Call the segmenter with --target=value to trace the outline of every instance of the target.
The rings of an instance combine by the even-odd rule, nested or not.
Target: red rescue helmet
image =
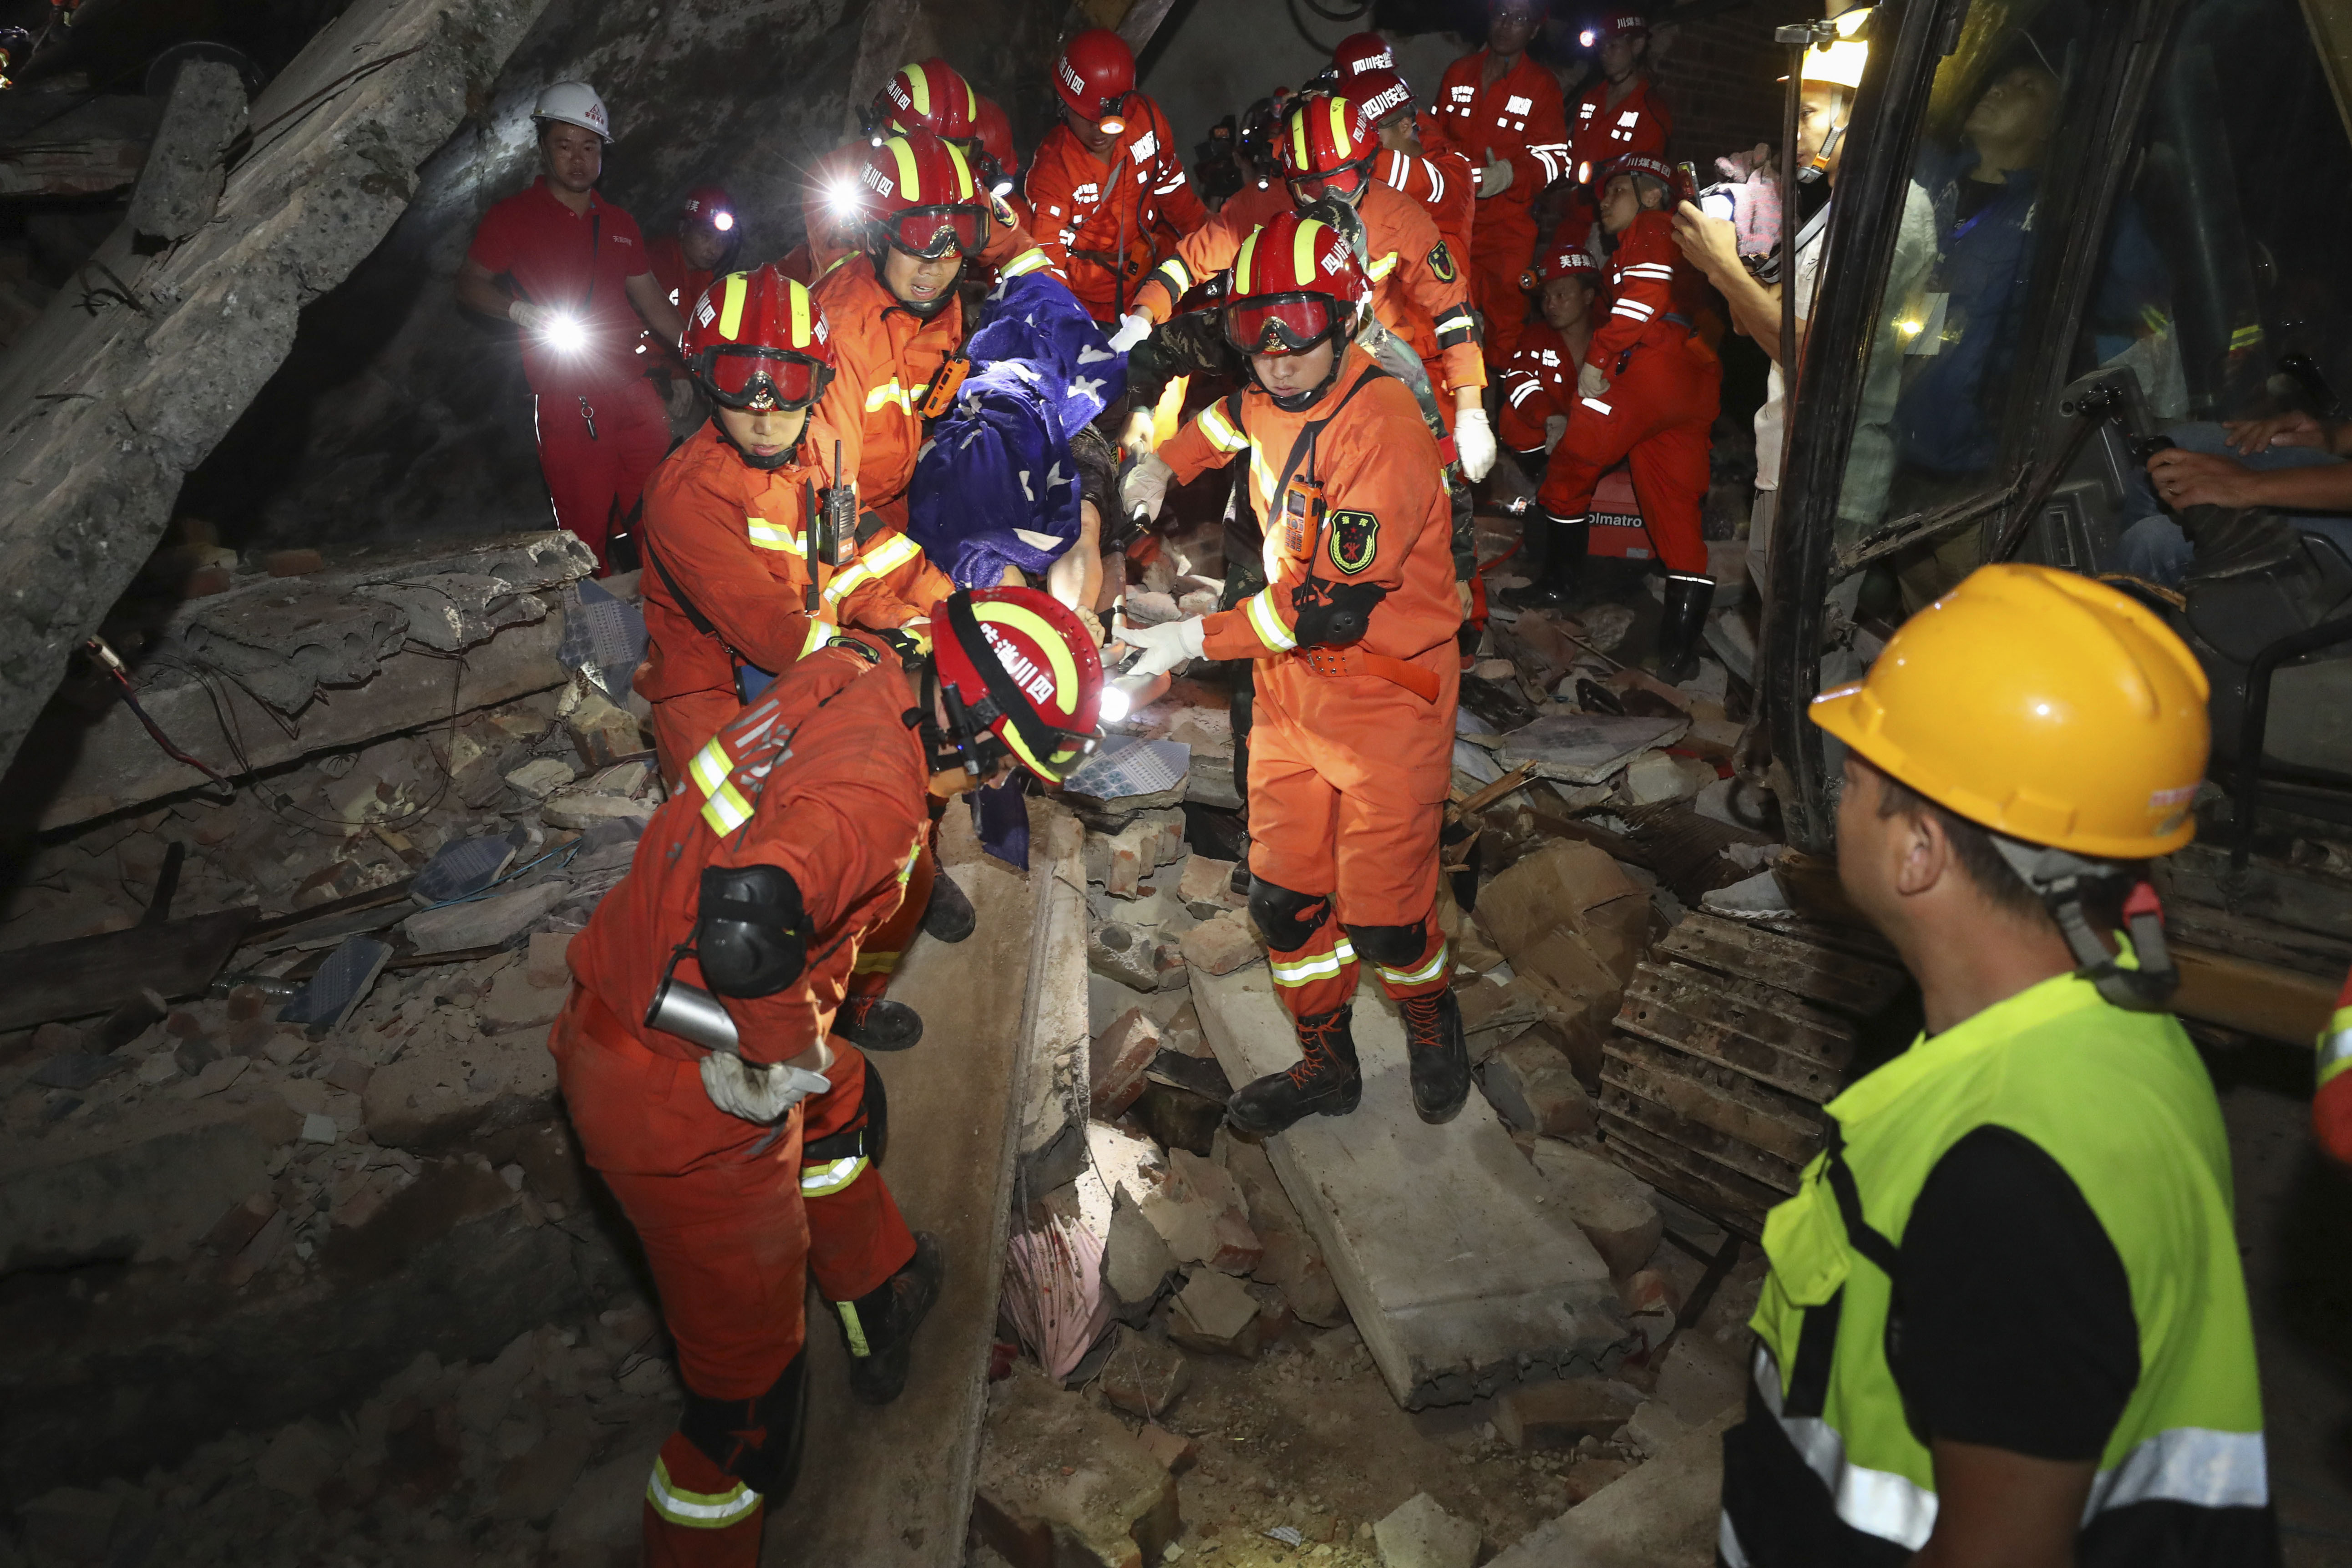
[[[1369,72],[1397,73],[1397,67],[1391,44],[1378,33],[1367,31],[1350,35],[1339,44],[1333,52],[1332,66],[1343,90],[1353,91],[1357,79]]]
[[[983,772],[1006,754],[1049,784],[1060,783],[1097,744],[1104,677],[1099,653],[1076,614],[1046,593],[1025,586],[958,591],[939,607],[946,635],[934,626],[932,668],[948,723],[930,762],[935,772],[957,765]]]
[[[967,258],[977,254],[986,240],[990,212],[985,194],[962,148],[920,128],[891,137],[869,152],[858,178],[863,216],[873,240],[930,260],[945,256],[951,249]]]
[[[734,205],[724,188],[715,184],[706,184],[690,190],[681,208],[681,224],[704,223],[719,234],[733,237],[737,226]]]
[[[1564,240],[1556,243],[1539,265],[1523,273],[1520,282],[1521,289],[1533,291],[1559,278],[1573,276],[1582,277],[1591,286],[1597,287],[1600,281],[1600,268],[1591,254],[1580,245],[1569,243]]]
[[[1126,99],[1135,90],[1137,76],[1135,56],[1128,44],[1116,33],[1101,27],[1083,31],[1070,40],[1054,65],[1054,86],[1060,100],[1072,112],[1108,134],[1118,135],[1125,130],[1123,112]]]
[[[1276,148],[1294,200],[1307,204],[1331,195],[1352,204],[1360,196],[1381,147],[1373,125],[1362,105],[1343,96],[1303,95],[1292,105]]]
[[[1601,43],[1622,37],[1649,37],[1651,29],[1648,20],[1639,14],[1620,10],[1580,34],[1580,42],[1586,47],[1597,47]]]
[[[992,194],[1010,195],[1019,174],[1020,163],[1007,113],[994,100],[982,97],[976,121],[976,134],[982,150],[982,175],[988,179]]]
[[[813,405],[833,380],[837,363],[827,323],[806,289],[770,264],[752,271],[730,273],[715,279],[688,312],[679,353],[698,382],[721,406],[740,411],[772,407],[789,411]]]
[[[1281,214],[1252,233],[1236,254],[1230,293],[1222,311],[1226,340],[1245,354],[1272,354],[1305,353],[1327,340],[1352,338],[1370,298],[1370,284],[1349,238],[1328,223],[1293,212]]]
[[[1402,77],[1392,71],[1370,70],[1357,77],[1349,87],[1349,95],[1360,104],[1366,117],[1375,128],[1398,114],[1415,113],[1415,101],[1411,89]]]
[[[1603,165],[1598,174],[1598,181],[1604,190],[1609,181],[1619,174],[1657,182],[1670,197],[1677,193],[1678,175],[1675,166],[1652,154],[1630,153],[1622,155]]]
[[[966,79],[944,59],[936,57],[902,67],[886,85],[875,104],[888,132],[904,132],[921,127],[950,142],[970,143],[979,136],[980,99]]]

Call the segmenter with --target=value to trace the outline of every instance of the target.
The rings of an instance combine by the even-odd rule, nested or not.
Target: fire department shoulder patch
[[[1445,241],[1441,238],[1429,254],[1429,261],[1433,272],[1440,282],[1449,284],[1455,280],[1457,274],[1456,266]]]
[[[1331,515],[1328,554],[1333,565],[1343,574],[1356,575],[1370,568],[1376,555],[1379,521],[1376,515],[1367,511],[1341,510]]]

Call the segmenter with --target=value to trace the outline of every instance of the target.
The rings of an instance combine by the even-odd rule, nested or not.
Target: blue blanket
[[[909,494],[909,535],[961,586],[995,586],[1008,563],[1035,574],[1064,553],[1079,536],[1079,477],[1069,449],[1069,434],[1090,422],[1125,391],[1125,363],[1058,277],[1041,270],[1007,280],[986,300],[967,347],[974,366],[949,412],[936,420],[918,462]]]

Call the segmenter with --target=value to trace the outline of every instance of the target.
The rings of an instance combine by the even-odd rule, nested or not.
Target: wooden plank
[[[1605,1147],[1617,1163],[1652,1186],[1726,1229],[1755,1241],[1760,1241],[1765,1210],[1754,1206],[1670,1164],[1650,1159],[1623,1138],[1612,1137]],[[1624,1124],[1610,1120],[1607,1130],[1612,1131]]]
[[[1365,1079],[1360,1108],[1348,1117],[1311,1117],[1263,1145],[1288,1194],[1316,1236],[1350,1312],[1392,1394],[1405,1408],[1464,1401],[1543,1369],[1591,1373],[1628,1332],[1606,1266],[1517,1148],[1482,1095],[1473,1092],[1460,1113],[1442,1126],[1423,1124],[1412,1109],[1402,1030],[1390,1002],[1369,981],[1355,1001],[1352,1026]],[[1231,1081],[1238,1085],[1296,1063],[1296,1036],[1263,963],[1219,978],[1194,973],[1193,996],[1208,1040]]]
[[[1681,1172],[1718,1194],[1717,1202],[1734,1204],[1740,1212],[1760,1215],[1787,1195],[1735,1170],[1646,1129],[1622,1116],[1604,1110],[1601,1118],[1604,1142],[1613,1146],[1622,1142],[1656,1166]]]
[[[2352,966],[2352,939],[2341,933],[2324,934],[2183,899],[2173,899],[2164,903],[2168,934],[2173,942],[2338,981]]]
[[[1819,1150],[1824,1134],[1821,1114],[1809,1101],[1757,1082],[1745,1075],[1629,1034],[1615,1033],[1605,1043],[1601,1078],[1688,1119],[1799,1167]]]
[[[2193,844],[2156,864],[2159,892],[2167,899],[2194,901],[2333,937],[2352,931],[2352,889],[2336,879],[2257,858],[2234,878],[2231,873],[2229,851],[2214,845]]]
[[[171,1001],[200,995],[235,949],[259,911],[254,905],[17,950],[6,954],[13,981],[0,994],[0,1031],[107,1013],[146,985]]]
[[[1695,912],[1675,926],[1656,945],[1654,952],[1743,979],[1759,981],[1856,1017],[1869,1018],[1891,1002],[1906,982],[1902,972],[1829,951],[1779,932]]]
[[[808,1445],[799,1485],[781,1505],[772,1503],[762,1561],[772,1568],[824,1563],[874,1568],[962,1568],[974,1485],[1012,1188],[1013,1114],[1024,1068],[1024,976],[1035,941],[1034,889],[1056,867],[1046,852],[1057,807],[1037,800],[1030,807],[1038,863],[1027,877],[979,854],[968,812],[950,811],[940,827],[941,867],[971,898],[979,919],[973,935],[951,948],[919,932],[892,982],[890,996],[912,1004],[926,1020],[925,1038],[915,1050],[877,1059],[887,1082],[891,1131],[884,1173],[909,1226],[940,1237],[947,1268],[940,1300],[917,1334],[906,1393],[887,1408],[858,1405],[847,1390],[847,1357],[829,1308],[809,1294],[810,1430],[824,1436]],[[1078,835],[1066,836],[1075,861]]]
[[[1800,1165],[1777,1157],[1692,1118],[1681,1115],[1665,1104],[1633,1092],[1604,1070],[1601,1103],[1602,1110],[1781,1193],[1793,1195],[1799,1188]]]
[[[1707,1058],[1816,1104],[1825,1103],[1844,1087],[1844,1070],[1853,1053],[1853,1032],[1839,1018],[1809,1007],[1786,993],[1759,982],[1734,980],[1684,965],[1643,961],[1629,982],[1615,1023],[1619,1029]]]
[[[2309,1048],[2331,1019],[2339,988],[2337,981],[2176,943],[2170,950],[2181,973],[2180,985],[2171,1000],[2171,1009],[2182,1016]]]

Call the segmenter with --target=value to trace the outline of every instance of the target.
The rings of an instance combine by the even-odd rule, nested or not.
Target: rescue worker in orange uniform
[[[1177,241],[1201,227],[1210,216],[1185,174],[1167,117],[1150,98],[1136,90],[1135,56],[1117,33],[1097,27],[1073,37],[1054,65],[1054,83],[1063,116],[1034,154],[1024,188],[1044,250],[1093,318],[1106,325],[1128,314],[1149,270],[1171,253]]]
[[[856,433],[845,447],[845,464],[857,479],[861,511],[854,560],[827,589],[828,595],[846,595],[869,579],[880,581],[898,598],[924,612],[954,585],[906,534],[906,498],[924,441],[927,413],[944,412],[969,363],[961,354],[966,325],[956,284],[968,262],[976,261],[1013,277],[1045,268],[1046,259],[1002,199],[991,197],[961,147],[918,127],[870,150],[859,177],[863,197],[862,253],[845,259],[817,283],[813,295],[835,331],[834,347],[841,371],[824,412],[830,423]]]
[[[1640,15],[1620,10],[1585,36],[1596,49],[1602,79],[1583,94],[1570,117],[1570,161],[1577,188],[1560,221],[1559,235],[1571,244],[1583,245],[1599,216],[1599,184],[1617,159],[1631,153],[1664,159],[1673,127],[1672,114],[1644,67],[1650,37],[1649,22]]]
[[[964,77],[945,60],[936,57],[900,68],[860,116],[866,133],[820,156],[803,184],[804,240],[777,264],[784,275],[811,287],[861,247],[863,200],[859,177],[869,152],[892,135],[921,128],[958,144],[971,157],[981,142],[982,100]]]
[[[1671,682],[1687,679],[1696,666],[1699,640],[1714,590],[1700,518],[1709,478],[1710,431],[1720,400],[1721,363],[1694,331],[1688,300],[1698,289],[1672,233],[1674,170],[1655,157],[1634,153],[1620,159],[1603,184],[1601,224],[1610,242],[1610,314],[1593,334],[1579,374],[1579,405],[1553,455],[1537,501],[1548,518],[1549,547],[1559,560],[1580,563],[1589,544],[1589,504],[1601,474],[1629,458],[1633,482],[1658,559],[1666,572],[1665,611],[1658,654],[1659,675]]]
[[[648,257],[656,280],[681,318],[691,310],[715,278],[730,270],[740,245],[741,234],[734,204],[722,186],[703,184],[689,192],[682,206],[676,232],[656,237],[647,244]]]
[[[670,447],[668,418],[636,352],[644,329],[667,342],[677,342],[682,323],[653,275],[646,246],[633,217],[595,193],[611,130],[605,106],[586,83],[555,82],[541,94],[534,110],[542,174],[530,188],[494,205],[478,225],[455,287],[459,304],[481,314],[510,320],[520,331],[524,370],[533,393],[535,431],[557,525],[574,533],[596,553],[600,576],[613,570],[607,541],[634,528],[645,482]]]
[[[1545,261],[1526,280],[1537,296],[1538,321],[1527,328],[1519,348],[1500,375],[1499,427],[1502,440],[1517,452],[1542,459],[1557,446],[1580,405],[1579,378],[1592,337],[1601,272],[1591,255],[1580,246],[1557,237]],[[1520,564],[1529,579],[1528,586],[1506,591],[1502,597],[1512,608],[1564,607],[1575,595],[1584,558],[1582,552],[1549,548],[1549,523],[1538,508],[1527,515]]]
[[[1098,658],[1072,614],[1040,592],[1007,588],[949,600],[935,653],[901,663],[908,647],[868,634],[845,633],[793,666],[698,752],[685,786],[653,817],[629,875],[604,900],[569,954],[575,983],[550,1038],[563,1097],[587,1161],[600,1172],[643,1242],[686,1389],[685,1412],[654,1462],[642,1516],[646,1564],[751,1568],[759,1562],[764,1510],[790,1492],[807,1434],[804,1292],[811,1280],[835,1311],[849,1353],[851,1392],[865,1403],[886,1404],[904,1390],[915,1332],[939,1295],[945,1262],[935,1238],[910,1231],[883,1179],[887,1110],[870,1064],[828,1032],[862,946],[904,899],[906,869],[929,828],[927,804],[972,788],[1017,762],[1054,783],[1092,746],[1102,682]]]
[[[1170,486],[1231,461],[1245,460],[1265,538],[1265,588],[1235,608],[1156,626],[1120,628],[1119,640],[1144,649],[1130,673],[1157,674],[1192,658],[1256,660],[1255,720],[1249,760],[1251,915],[1268,940],[1271,973],[1300,1039],[1300,1063],[1238,1089],[1227,1105],[1234,1127],[1262,1137],[1310,1114],[1346,1114],[1359,1103],[1360,1076],[1349,1025],[1360,960],[1369,960],[1405,1019],[1412,1102],[1424,1121],[1444,1121],[1460,1110],[1470,1079],[1447,943],[1436,922],[1438,838],[1450,777],[1460,670],[1448,502],[1435,442],[1412,395],[1352,341],[1372,290],[1347,237],[1320,219],[1286,213],[1248,238],[1235,258],[1223,320],[1228,341],[1250,357],[1253,385],[1211,405],[1129,474],[1122,500],[1156,515]]]
[[[665,781],[683,788],[699,750],[760,686],[824,644],[845,624],[883,631],[926,619],[870,574],[844,593],[827,594],[847,574],[845,548],[829,563],[817,523],[842,477],[832,468],[835,430],[824,421],[823,397],[837,377],[835,334],[806,290],[771,268],[725,277],[698,301],[681,349],[692,374],[717,407],[710,421],[681,445],[647,485],[643,595],[649,647],[635,686],[652,704],[656,752]],[[942,940],[959,941],[971,930],[971,909],[951,879],[939,875],[927,846],[917,858],[904,907],[861,956],[839,1032],[872,1048],[907,1048],[919,1038],[922,1024],[912,1009],[884,996],[899,954],[919,923]]]
[[[1361,229],[1360,262],[1371,282],[1369,353],[1414,393],[1437,439],[1451,442],[1463,476],[1473,484],[1486,477],[1494,460],[1496,444],[1481,400],[1487,375],[1475,321],[1455,261],[1424,209],[1370,177],[1379,147],[1362,107],[1344,99],[1304,94],[1294,101],[1278,144],[1290,195],[1298,211],[1324,211]],[[1153,275],[1110,347],[1123,352],[1171,314],[1186,291],[1229,266],[1248,237],[1223,215],[1192,237]],[[1465,581],[1475,566],[1466,485],[1452,489],[1453,544],[1459,577]],[[1423,362],[1438,363],[1440,378],[1434,385]]]
[[[1477,173],[1466,156],[1450,145],[1435,118],[1421,110],[1396,64],[1392,47],[1380,34],[1368,32],[1349,36],[1335,48],[1331,71],[1338,94],[1363,104],[1383,146],[1373,170],[1375,178],[1422,204],[1431,214],[1457,264],[1467,265],[1472,253]]]
[[[1488,45],[1449,66],[1439,89],[1435,117],[1445,140],[1478,167],[1478,193],[1471,259],[1474,298],[1486,319],[1486,339],[1492,361],[1506,363],[1517,347],[1528,304],[1518,281],[1534,261],[1538,236],[1531,203],[1546,185],[1570,174],[1564,108],[1556,79],[1525,52],[1540,19],[1541,0],[1490,0]]]

